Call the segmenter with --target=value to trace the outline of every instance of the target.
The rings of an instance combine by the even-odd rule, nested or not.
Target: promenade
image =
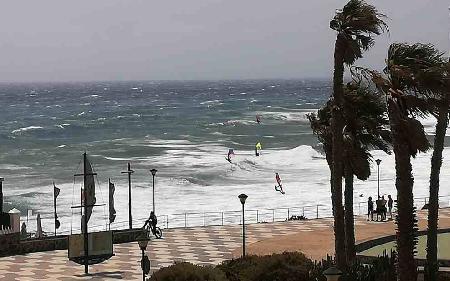
[[[140,267],[141,252],[136,242],[114,245],[115,256],[101,264],[90,266],[90,276],[84,276],[83,267],[68,260],[66,250],[36,253],[0,258],[0,280],[114,280],[118,279],[133,280],[142,280],[142,275]],[[151,261],[152,270],[169,265],[176,261],[186,261],[203,265],[217,264],[223,261],[240,255],[242,226],[237,225],[166,229],[164,233],[164,239],[152,240],[146,249]],[[333,252],[333,218],[320,219],[303,221],[293,221],[253,224],[247,225],[247,253],[252,254],[267,254],[288,251],[300,251],[312,258],[319,259]],[[358,242],[396,233],[393,221],[383,222],[368,222],[364,216],[356,216],[355,220],[356,226],[356,238]],[[450,228],[450,208],[440,209],[440,228]],[[421,210],[418,214],[420,231],[426,229],[426,212]]]

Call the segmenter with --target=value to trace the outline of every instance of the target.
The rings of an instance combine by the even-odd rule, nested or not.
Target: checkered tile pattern
[[[0,258],[0,280],[108,280],[120,279],[129,280],[142,280],[142,273],[140,267],[141,252],[136,242],[114,245],[115,256],[100,264],[90,266],[90,275],[85,276],[83,267],[68,260],[66,250],[35,253]],[[232,257],[232,252],[241,246],[242,240],[241,236],[242,226],[236,225],[169,229],[164,230],[164,238],[150,241],[146,251],[150,258],[152,270],[171,265],[176,261],[186,261],[203,265],[217,264]],[[247,244],[274,237],[304,232],[326,231],[332,231],[333,221],[330,217],[329,219],[253,224],[246,227]],[[440,219],[450,219],[450,209],[442,209],[440,213]],[[370,224],[364,217],[356,217],[356,225]],[[426,213],[421,212],[418,217],[422,220],[426,218]]]

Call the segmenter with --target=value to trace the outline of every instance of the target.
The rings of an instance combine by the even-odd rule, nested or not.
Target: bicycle
[[[148,223],[145,227],[144,229],[146,230],[149,240],[150,239],[152,234],[158,239],[161,239],[162,237],[162,230],[157,226],[153,227],[152,224]]]

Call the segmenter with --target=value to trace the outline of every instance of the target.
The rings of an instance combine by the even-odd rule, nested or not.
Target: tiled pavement
[[[66,250],[36,253],[0,258],[0,280],[102,280],[113,280],[117,279],[134,280],[141,280],[140,257],[141,253],[136,242],[114,245],[114,257],[100,264],[90,266],[90,275],[85,277],[83,267],[68,260]],[[224,260],[231,258],[233,250],[241,246],[241,225],[221,226],[169,229],[164,230],[164,239],[152,240],[147,249],[147,253],[150,257],[152,269],[170,265],[175,261],[187,261],[197,264],[217,264]],[[319,220],[297,221],[256,224],[248,225],[246,229],[247,244],[279,236],[289,235],[301,232],[308,232],[312,235],[317,231],[332,231],[332,219],[317,219]],[[371,223],[366,221],[364,217],[359,217],[355,220],[357,225],[363,225]],[[450,209],[446,209],[440,212],[443,217],[450,218]],[[423,212],[418,216],[423,219]]]

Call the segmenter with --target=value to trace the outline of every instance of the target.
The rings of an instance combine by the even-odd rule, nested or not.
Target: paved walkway
[[[134,280],[141,280],[140,259],[141,254],[137,243],[127,243],[114,246],[115,256],[101,264],[90,266],[91,276],[85,276],[83,267],[68,260],[66,250],[37,253],[0,258],[0,280],[113,280],[117,279]],[[217,264],[224,260],[240,255],[241,237],[241,226],[230,226],[204,227],[172,229],[165,230],[163,239],[150,241],[147,251],[152,263],[152,269],[170,265],[175,261],[187,261],[197,264]],[[310,257],[321,258],[327,253],[332,253],[333,243],[332,219],[319,219],[317,220],[281,222],[264,224],[254,224],[247,227],[247,234],[248,252],[262,254],[287,251],[300,250]],[[357,240],[361,241],[369,238],[393,234],[395,229],[393,222],[378,223],[366,221],[364,217],[356,217]],[[441,209],[440,223],[441,227],[450,227],[450,209]],[[419,216],[421,229],[424,229],[424,219],[427,213],[421,212]]]

